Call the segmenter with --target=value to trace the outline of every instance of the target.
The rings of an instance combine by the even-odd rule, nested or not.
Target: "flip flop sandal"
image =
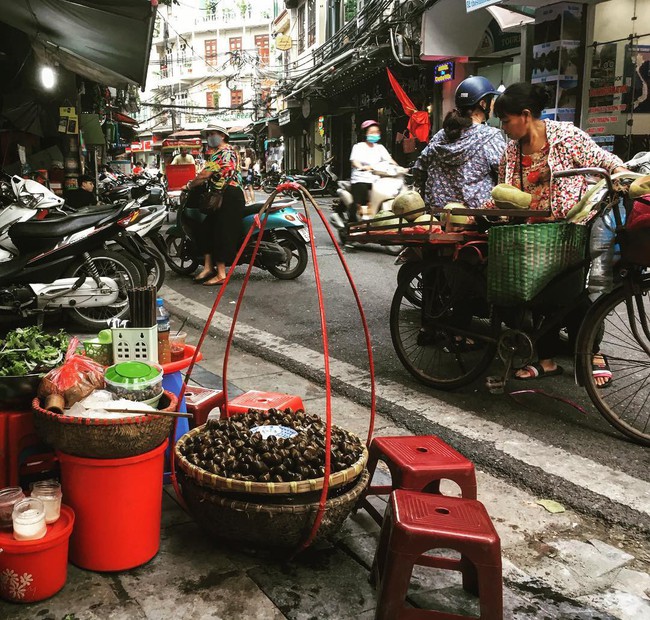
[[[607,379],[604,383],[600,384],[596,383],[596,387],[599,389],[609,388],[613,381],[613,375],[606,356],[602,354],[596,354],[593,358],[601,357],[603,361],[601,362],[596,362],[592,357],[592,374],[595,379],[599,377]]]
[[[204,281],[202,285],[207,287],[214,286],[220,286],[225,282],[225,278],[219,280],[213,281],[207,280],[209,281]]]
[[[517,370],[523,370],[528,372],[529,376],[522,377],[515,374],[513,376],[514,379],[522,381],[526,381],[534,379],[556,376],[563,374],[563,368],[558,365],[554,370],[546,371],[539,363],[535,363],[523,367]]]
[[[217,273],[213,272],[209,274],[204,276],[198,277],[193,278],[193,281],[198,284],[203,283],[208,280],[213,278],[217,275],[215,274]]]

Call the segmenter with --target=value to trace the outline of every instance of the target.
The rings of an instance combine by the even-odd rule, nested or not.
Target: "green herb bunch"
[[[18,328],[8,333],[0,348],[0,377],[17,376],[43,373],[48,371],[61,363],[68,347],[68,337],[63,330],[53,334],[44,333],[41,329],[35,326],[23,328]]]

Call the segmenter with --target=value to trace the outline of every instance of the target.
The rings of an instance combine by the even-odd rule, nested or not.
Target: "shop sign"
[[[500,3],[503,0],[465,0],[466,8],[467,13],[478,10],[482,8],[485,8],[492,5]]]
[[[287,51],[291,49],[292,45],[292,40],[290,36],[285,34],[280,34],[282,35],[277,36],[275,40],[275,46],[277,50],[282,51]]]
[[[321,137],[323,137],[325,132],[324,127],[324,116],[319,116],[318,119],[318,123],[317,128],[318,126],[318,132]]]
[[[448,61],[450,62],[441,63],[434,66],[434,83],[438,84],[453,80],[454,76],[454,62]]]
[[[289,124],[291,121],[291,114],[289,109],[280,112],[278,119],[279,125],[282,126]]]
[[[152,151],[152,144],[153,144],[152,140],[143,140],[145,141],[132,142],[130,148],[131,152],[146,151]]]

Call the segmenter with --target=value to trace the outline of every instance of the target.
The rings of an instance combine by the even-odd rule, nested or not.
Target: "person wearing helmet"
[[[208,286],[222,285],[226,277],[226,266],[235,258],[239,244],[245,201],[242,186],[239,156],[235,149],[230,146],[228,129],[219,125],[211,124],[203,131],[208,147],[217,150],[211,155],[203,168],[194,179],[188,182],[186,189],[190,190],[204,184],[208,184],[208,191],[221,192],[223,196],[221,207],[208,214],[201,229],[202,237],[199,242],[204,252],[204,265],[200,273],[194,278],[195,282]]]
[[[424,187],[424,197],[426,206],[441,208],[452,202],[460,203],[469,208],[479,208],[489,199],[497,178],[499,163],[505,149],[505,142],[501,131],[485,124],[490,115],[493,98],[499,94],[490,81],[481,76],[473,76],[464,80],[458,85],[455,95],[455,108],[445,116],[442,129],[434,135],[413,166],[413,173],[419,185]]]
[[[349,222],[357,221],[357,212],[360,211],[362,216],[368,214],[370,191],[373,184],[378,178],[372,171],[383,162],[388,162],[397,165],[384,146],[380,144],[381,134],[379,123],[374,120],[366,120],[360,125],[364,136],[364,140],[355,144],[352,149],[350,159],[352,168],[351,177],[351,191],[355,203],[350,207]]]

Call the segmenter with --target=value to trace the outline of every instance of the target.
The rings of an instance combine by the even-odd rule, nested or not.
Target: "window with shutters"
[[[302,53],[305,49],[305,6],[303,3],[298,9],[297,17],[298,25],[298,54]]]
[[[243,103],[243,91],[240,89],[230,90],[231,96],[231,108],[235,108],[239,106]]]
[[[204,52],[205,50],[204,56],[206,61],[211,64],[217,59],[217,39],[204,40]]]
[[[255,35],[255,46],[258,52],[260,65],[265,66],[269,64],[269,35]]]
[[[307,17],[308,21],[307,34],[307,47],[310,47],[314,45],[316,41],[316,0],[308,0],[308,6]]]
[[[230,60],[231,64],[237,64],[242,48],[242,39],[241,35],[236,37],[230,37],[229,42]]]

